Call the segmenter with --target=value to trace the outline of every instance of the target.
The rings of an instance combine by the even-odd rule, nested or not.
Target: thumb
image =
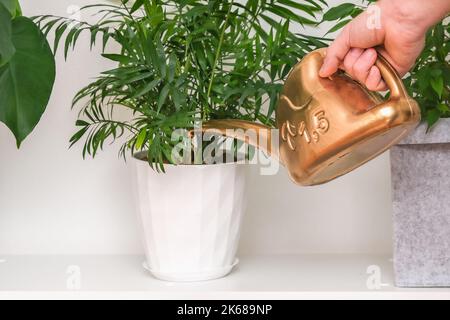
[[[326,52],[326,56],[323,64],[318,74],[322,77],[328,77],[336,72],[350,49],[350,44],[348,40],[349,38],[349,29],[347,25],[335,40],[329,47]]]

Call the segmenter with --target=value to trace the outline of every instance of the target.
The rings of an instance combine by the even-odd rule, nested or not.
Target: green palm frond
[[[221,119],[227,118],[252,120],[273,125],[275,108],[282,81],[294,64],[308,52],[326,44],[319,39],[296,33],[292,30],[301,30],[303,25],[317,25],[316,16],[321,10],[324,1],[258,0],[239,1],[165,0],[139,0],[132,2],[122,0],[120,5],[93,5],[80,9],[85,13],[92,12],[98,21],[94,24],[74,21],[66,18],[50,16],[37,17],[36,21],[48,34],[52,29],[55,34],[55,51],[59,43],[64,44],[64,56],[75,47],[82,33],[89,33],[92,47],[101,38],[104,58],[118,62],[118,67],[104,72],[93,82],[78,92],[73,101],[73,105],[81,110],[77,124],[79,131],[71,138],[71,144],[84,140],[83,154],[95,156],[105,143],[126,136],[126,140],[120,151],[122,156],[142,150],[148,150],[148,161],[163,170],[163,163],[170,162],[171,132],[177,128],[191,129],[198,120]],[[128,122],[115,119],[114,108],[127,108],[133,115]],[[121,48],[120,52],[111,53],[107,50],[109,42],[116,42]]]

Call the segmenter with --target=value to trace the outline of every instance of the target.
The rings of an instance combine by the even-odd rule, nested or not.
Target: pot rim
[[[400,145],[415,145],[438,144],[446,144],[450,143],[450,118],[441,118],[431,129],[431,130],[427,132],[428,126],[426,122],[423,122],[417,126],[417,128],[409,135],[397,144]]]

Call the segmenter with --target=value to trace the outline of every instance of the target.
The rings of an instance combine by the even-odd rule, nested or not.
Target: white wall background
[[[16,150],[13,138],[4,125],[0,123],[0,254],[134,254],[142,252],[134,209],[129,166],[117,157],[117,147],[108,148],[94,160],[82,160],[80,145],[68,151],[68,140],[73,133],[76,111],[70,112],[70,102],[76,91],[86,84],[101,71],[111,66],[94,51],[89,52],[86,34],[75,53],[66,64],[60,55],[57,62],[57,78],[50,104],[41,122],[20,150]],[[248,168],[248,211],[245,218],[240,251],[247,254],[340,253],[391,253],[391,215],[389,159],[386,154],[345,177],[323,186],[308,188],[299,187],[290,182],[284,169],[277,176],[260,176],[257,166]],[[67,15],[67,8],[71,5],[82,5],[95,2],[86,0],[22,0],[24,12],[28,15],[48,14]],[[315,30],[316,34],[324,30]]]

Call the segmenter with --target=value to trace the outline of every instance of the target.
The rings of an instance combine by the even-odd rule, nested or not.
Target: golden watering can
[[[287,168],[292,179],[298,184],[307,186],[325,183],[351,171],[379,155],[406,136],[420,121],[420,109],[417,103],[409,97],[399,76],[393,67],[380,55],[376,63],[390,91],[390,98],[384,102],[379,95],[370,91],[344,73],[339,72],[329,78],[322,78],[318,75],[325,56],[325,49],[319,49],[308,54],[290,72],[279,99],[276,114],[276,121],[279,132],[279,150],[271,150],[271,128],[256,123],[239,120],[212,120],[203,124],[202,131],[213,132],[246,141],[250,144],[260,148],[278,159]],[[254,136],[242,134],[246,129],[254,129],[258,134]],[[262,138],[270,143],[261,144]]]

